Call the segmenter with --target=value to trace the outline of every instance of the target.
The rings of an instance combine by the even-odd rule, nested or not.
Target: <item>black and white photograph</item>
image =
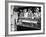
[[[11,31],[23,31],[36,30],[41,30],[41,7],[33,6],[35,7],[31,6],[27,6],[23,7],[21,6],[15,7],[17,6],[11,6],[11,11],[12,9],[11,14]]]
[[[39,33],[43,33],[43,4],[36,4],[32,3],[34,4],[28,3],[8,3],[8,34],[26,34]]]

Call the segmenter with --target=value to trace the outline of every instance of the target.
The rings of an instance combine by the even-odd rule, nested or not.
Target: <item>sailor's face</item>
[[[22,10],[19,11],[22,12]]]
[[[31,9],[30,12],[32,13]]]
[[[38,9],[37,7],[36,12],[39,12],[39,8]]]
[[[23,12],[27,12],[27,9],[24,9]]]
[[[29,10],[27,11],[31,13],[33,11]]]

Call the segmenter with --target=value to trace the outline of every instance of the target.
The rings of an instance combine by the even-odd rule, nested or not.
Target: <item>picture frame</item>
[[[5,3],[5,36],[13,36],[26,35],[31,35],[44,34],[45,32],[45,3],[41,2],[29,2],[17,1],[10,1],[6,0]],[[11,29],[11,17],[10,19],[11,15],[10,11],[11,13],[10,9],[11,11],[11,6],[17,7],[20,8],[20,6],[22,10],[24,8],[25,10],[25,7],[28,8],[26,7],[30,8],[31,7],[33,11],[33,7],[34,9],[37,8],[39,8],[40,6],[41,12],[40,10],[41,14],[41,29],[37,30],[31,30],[27,31],[29,30],[26,31],[22,30],[24,31],[19,30],[21,31],[13,31],[9,30]],[[15,11],[17,11],[16,9]],[[24,24],[23,26],[25,26]],[[36,8],[34,8],[34,7],[35,7]],[[19,8],[19,10],[20,10],[20,9]],[[25,22],[25,21],[24,20],[24,22]]]

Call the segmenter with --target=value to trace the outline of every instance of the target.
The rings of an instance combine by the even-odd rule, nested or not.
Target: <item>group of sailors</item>
[[[41,16],[41,12],[39,12],[39,8],[36,8],[36,11],[33,13],[31,9],[28,9],[28,12],[27,9],[24,9],[22,13],[22,10],[20,10],[21,12],[20,16],[22,16],[26,18],[30,18],[34,19],[35,18],[39,18]]]

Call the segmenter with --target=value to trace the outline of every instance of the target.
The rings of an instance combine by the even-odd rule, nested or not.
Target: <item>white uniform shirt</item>
[[[25,14],[24,12],[24,17],[28,17],[28,12],[26,12]]]

